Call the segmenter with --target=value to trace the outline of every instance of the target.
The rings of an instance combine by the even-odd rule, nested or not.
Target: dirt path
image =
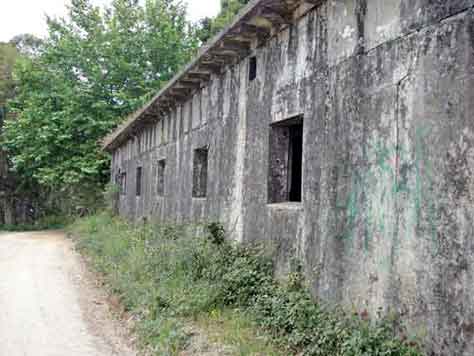
[[[94,285],[94,281],[87,272],[84,264],[72,247],[72,242],[65,238],[64,234],[59,232],[43,232],[41,233],[0,233],[0,355],[11,356],[96,356],[123,355],[129,356],[137,354],[126,343],[125,331],[111,317],[105,293]]]

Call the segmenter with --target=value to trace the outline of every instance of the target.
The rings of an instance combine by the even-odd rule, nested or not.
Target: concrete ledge
[[[281,203],[275,203],[267,204],[267,207],[271,209],[282,210],[303,210],[303,204],[300,202],[283,202]]]

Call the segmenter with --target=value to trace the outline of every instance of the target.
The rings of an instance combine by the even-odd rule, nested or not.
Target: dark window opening
[[[289,201],[301,201],[302,175],[302,161],[303,139],[303,129],[302,125],[295,125],[289,127],[289,179],[288,185],[289,193]]]
[[[123,196],[124,195],[126,194],[127,180],[127,176],[126,172],[122,172],[120,175],[120,182],[119,184],[120,188],[120,192]]]
[[[166,160],[162,160],[158,161],[157,174],[157,192],[158,196],[164,196],[165,188],[165,176]]]
[[[207,181],[208,159],[208,147],[200,148],[194,151],[193,168],[193,187],[192,196],[196,198],[202,198],[206,197],[207,193]]]
[[[257,75],[257,58],[254,56],[249,58],[249,81],[252,81],[256,79]]]
[[[302,202],[302,168],[303,146],[303,118],[299,115],[298,117],[287,120],[271,125],[270,134],[270,148],[268,186],[268,199],[269,203],[291,202]]]
[[[116,186],[120,187],[121,185],[121,170],[119,170],[117,174],[115,176],[115,182],[114,182]]]
[[[136,196],[141,196],[142,184],[142,167],[137,167],[136,172]]]

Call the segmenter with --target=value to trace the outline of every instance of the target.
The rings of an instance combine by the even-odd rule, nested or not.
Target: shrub
[[[103,199],[105,204],[105,208],[108,213],[112,215],[118,215],[119,204],[120,196],[120,189],[118,185],[111,183],[109,183],[106,187],[104,192]]]
[[[391,322],[384,320],[370,323],[356,315],[348,315],[339,309],[329,309],[314,300],[304,285],[301,269],[297,267],[284,285],[274,280],[272,260],[262,247],[254,246],[236,246],[225,240],[224,230],[219,224],[191,225],[183,226],[142,224],[132,225],[105,213],[80,220],[70,230],[79,237],[78,248],[89,256],[97,269],[104,273],[113,291],[120,295],[126,308],[140,319],[137,329],[144,343],[151,345],[158,355],[176,354],[185,344],[185,336],[179,326],[182,318],[196,318],[200,315],[215,313],[219,310],[232,309],[249,316],[258,328],[265,330],[286,354],[349,356],[414,356],[422,354],[416,345],[409,345],[396,337]]]

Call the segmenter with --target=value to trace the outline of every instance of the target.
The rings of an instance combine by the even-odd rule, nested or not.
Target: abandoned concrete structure
[[[144,107],[104,140],[104,148],[113,154],[112,178],[122,185],[120,213],[131,218],[150,217],[180,221],[207,219],[224,223],[231,237],[238,241],[266,241],[276,247],[277,273],[285,274],[294,255],[302,261],[314,292],[324,300],[368,311],[372,315],[397,312],[413,333],[426,336],[430,355],[474,355],[474,0],[252,0],[231,25],[201,50],[198,56]]]

